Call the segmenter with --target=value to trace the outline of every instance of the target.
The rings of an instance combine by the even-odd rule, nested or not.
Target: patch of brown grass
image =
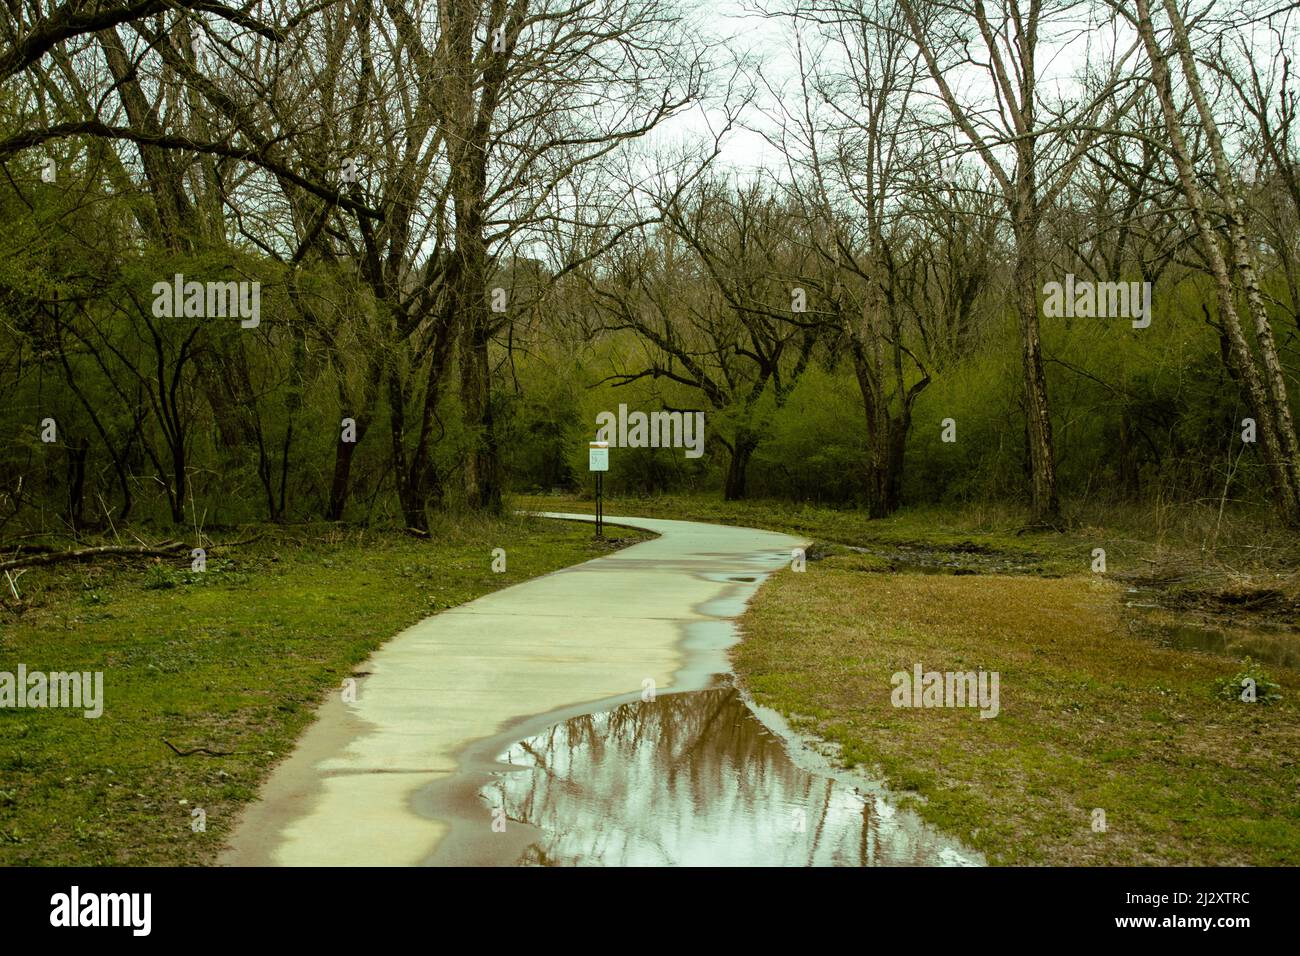
[[[1269,668],[1285,697],[1278,705],[1254,705],[1216,700],[1214,684],[1239,669],[1231,659],[1161,647],[1128,631],[1117,584],[1090,576],[1043,579],[1007,576],[867,575],[844,568],[833,557],[800,574],[783,572],[762,589],[742,623],[746,637],[733,654],[737,670],[759,701],[804,718],[805,728],[841,744],[844,759],[876,768],[895,788],[916,794],[921,815],[986,853],[992,862],[1067,864],[1299,864],[1300,860],[1300,670]],[[981,720],[977,709],[910,709],[891,706],[891,675],[920,663],[926,671],[997,671],[1000,675],[1000,714]],[[1105,810],[1107,832],[1092,832],[1092,809]]]

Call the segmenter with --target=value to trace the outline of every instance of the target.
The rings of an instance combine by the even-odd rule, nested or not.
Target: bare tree
[[[798,281],[816,291],[816,309],[790,320],[826,330],[835,349],[848,354],[865,416],[868,459],[865,480],[869,513],[880,518],[900,506],[905,451],[915,402],[932,380],[923,345],[936,316],[923,313],[927,243],[919,237],[925,219],[914,214],[935,193],[932,186],[939,170],[930,137],[913,105],[923,69],[907,38],[897,8],[876,1],[829,6],[793,4],[778,12],[789,21],[799,74],[796,92],[775,96],[778,133],[772,137],[785,154],[792,202],[805,218],[798,236],[812,253],[811,266]],[[975,288],[967,287],[953,305],[959,314],[968,308]],[[801,30],[808,25],[816,27],[821,46],[810,47]]]
[[[1086,35],[1097,25],[1084,19],[1088,11],[1086,3],[1003,0],[990,4],[976,0],[971,5],[898,0],[912,38],[919,48],[942,101],[963,136],[991,174],[1004,203],[1015,241],[1014,295],[1021,336],[1030,474],[1031,518],[1036,523],[1056,523],[1059,510],[1051,420],[1039,327],[1040,232],[1044,217],[1094,144],[1113,130],[1116,121],[1135,99],[1126,70],[1136,47],[1113,52],[1103,75],[1083,90],[1077,101],[1048,102],[1041,87],[1040,38],[1044,25],[1054,26],[1058,43],[1069,42],[1065,34]],[[951,76],[970,67],[986,74],[977,100],[961,100]],[[972,43],[979,43],[979,55],[971,50]]]
[[[1280,518],[1290,527],[1300,527],[1300,455],[1284,377],[1260,284],[1256,249],[1247,236],[1244,213],[1218,124],[1203,84],[1190,31],[1174,0],[1163,0],[1170,52],[1159,41],[1148,0],[1137,0],[1135,22],[1144,46],[1180,180],[1215,283],[1221,325],[1231,345],[1231,362],[1244,388],[1256,421]],[[1171,60],[1179,64],[1198,130],[1205,136],[1212,168],[1212,192],[1207,193],[1188,149],[1182,114],[1175,102]],[[1244,331],[1235,297],[1239,289],[1255,334],[1253,348]]]
[[[622,386],[643,379],[672,381],[698,391],[715,413],[712,435],[729,453],[723,492],[727,501],[746,497],[749,463],[764,437],[771,414],[783,406],[810,361],[818,330],[790,323],[791,276],[801,273],[801,250],[788,237],[792,210],[756,182],[731,188],[719,180],[705,180],[685,196],[676,196],[664,203],[664,226],[653,238],[643,233],[604,280],[590,283],[594,294],[611,317],[602,325],[606,331],[633,331],[641,340],[648,360],[635,370],[618,372],[606,379]]]

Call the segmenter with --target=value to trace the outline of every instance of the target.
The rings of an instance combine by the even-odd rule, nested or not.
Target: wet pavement
[[[396,635],[358,667],[355,700],[327,699],[289,757],[278,765],[237,824],[220,862],[237,865],[419,865],[448,837],[448,820],[420,811],[420,798],[434,783],[461,777],[473,748],[512,727],[530,727],[531,715],[564,713],[549,723],[639,695],[648,680],[658,692],[706,687],[708,675],[726,669],[725,646],[735,637],[731,623],[767,574],[788,564],[801,539],[766,531],[678,521],[612,517],[607,520],[650,530],[659,537],[495,592],[433,616]],[[504,746],[533,732],[525,728]]]
[[[655,532],[660,537],[493,593],[430,618],[397,635],[360,666],[355,702],[332,698],[240,819],[221,862],[238,865],[655,865],[727,864],[792,865],[980,864],[981,859],[929,830],[870,779],[834,769],[786,729],[779,718],[747,703],[729,684],[727,649],[739,639],[734,622],[767,575],[788,565],[802,539],[755,529],[656,519],[608,518]],[[553,514],[544,517],[590,520],[590,516]]]

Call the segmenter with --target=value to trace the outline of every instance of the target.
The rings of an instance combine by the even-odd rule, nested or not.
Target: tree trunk
[[[901,506],[901,490],[904,466],[906,438],[910,427],[910,415],[900,419],[891,418],[886,420],[883,428],[869,433],[869,460],[867,470],[867,511],[870,518],[883,518],[895,512]]]
[[[1291,527],[1300,527],[1300,451],[1282,369],[1258,276],[1255,250],[1245,232],[1245,218],[1236,194],[1236,178],[1226,156],[1217,122],[1205,96],[1186,27],[1176,6],[1169,0],[1163,0],[1189,90],[1201,121],[1214,164],[1226,222],[1228,250],[1244,293],[1248,312],[1253,324],[1267,411],[1276,437],[1276,464],[1269,469],[1278,473],[1276,493],[1282,517]]]
[[[406,528],[427,532],[428,522],[424,501],[420,495],[405,449],[405,394],[396,369],[390,369],[387,376],[389,394],[394,483]]]
[[[462,339],[461,360],[461,397],[465,423],[470,430],[472,445],[466,456],[464,473],[466,498],[470,507],[494,514],[500,513],[502,506],[501,471],[499,449],[496,438],[491,397],[491,386],[486,319],[475,314],[476,308],[472,304],[468,310],[471,317]]]
[[[1132,432],[1132,427],[1127,407],[1121,408],[1118,438],[1118,471],[1117,475],[1122,497],[1127,500],[1136,501],[1140,496],[1140,471],[1138,466]]]
[[[406,408],[407,394],[398,368],[390,366],[387,373],[390,407],[394,479],[406,527],[421,531],[428,531],[427,510],[428,506],[443,499],[443,486],[432,460],[432,425],[444,385],[451,349],[455,342],[452,305],[438,324],[428,350],[430,354],[416,445],[408,457],[406,449]],[[415,381],[419,370],[413,369],[408,372],[409,381]]]
[[[90,444],[88,439],[82,435],[76,442],[67,444],[68,458],[68,519],[75,532],[83,526],[84,505],[84,493],[86,466]]]
[[[1037,225],[1032,216],[1020,212],[1016,233],[1017,252],[1013,276],[1021,337],[1029,456],[1031,523],[1037,525],[1055,525],[1059,518],[1059,502],[1057,494],[1052,432],[1038,316]],[[1032,181],[1028,175],[1021,174],[1021,202],[1032,202]]]
[[[184,508],[187,491],[187,481],[185,454],[182,442],[178,442],[172,446],[172,453],[174,477],[174,492],[170,500],[172,521],[176,524],[183,524],[185,520]]]
[[[743,500],[747,493],[747,469],[758,442],[748,435],[738,435],[732,447],[724,488],[724,500],[729,501]]]
[[[336,453],[326,517],[330,521],[342,520],[351,488],[350,475],[356,449],[366,434],[373,418],[377,402],[381,366],[377,358],[372,358],[368,365],[363,404],[359,416],[354,418],[356,425],[354,442],[342,442],[341,419],[339,438],[336,442]],[[347,395],[341,378],[339,387],[342,406],[346,411]]]
[[[1295,455],[1296,438],[1283,383],[1274,373],[1278,366],[1271,331],[1255,282],[1239,223],[1235,223],[1235,207],[1229,199],[1229,251],[1235,255],[1239,272],[1246,282],[1247,302],[1255,318],[1258,345],[1263,353],[1268,387],[1247,341],[1236,305],[1232,277],[1217,233],[1210,220],[1205,197],[1193,167],[1180,123],[1180,114],[1174,102],[1168,60],[1157,43],[1147,0],[1137,0],[1138,28],[1150,61],[1153,80],[1180,180],[1215,283],[1220,321],[1229,339],[1231,359],[1254,415],[1279,516],[1287,526],[1300,529],[1300,470]],[[1222,145],[1217,142],[1217,127],[1207,133],[1216,143],[1216,169],[1220,190],[1230,196],[1231,185],[1224,182]],[[1195,99],[1200,90],[1193,62],[1187,78]],[[1173,20],[1179,47],[1188,48],[1185,30],[1180,32],[1181,20]],[[1208,118],[1201,112],[1203,126]]]
[[[348,497],[351,466],[356,447],[362,435],[359,422],[355,442],[343,442],[341,435],[336,444],[336,453],[326,517],[328,521],[339,521],[342,517]]]

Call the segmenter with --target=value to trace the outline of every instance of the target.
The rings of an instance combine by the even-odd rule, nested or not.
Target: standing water
[[[523,865],[841,865],[980,865],[981,857],[932,831],[912,812],[892,805],[878,788],[841,772],[809,770],[790,759],[785,740],[759,719],[734,688],[728,686],[624,704],[599,713],[571,717],[511,745],[496,761],[491,781],[477,789],[476,842],[491,845],[495,836],[485,824],[489,811],[503,816],[510,829],[528,834],[522,841],[502,840],[497,845],[514,860],[457,857],[456,862],[512,862]]]

